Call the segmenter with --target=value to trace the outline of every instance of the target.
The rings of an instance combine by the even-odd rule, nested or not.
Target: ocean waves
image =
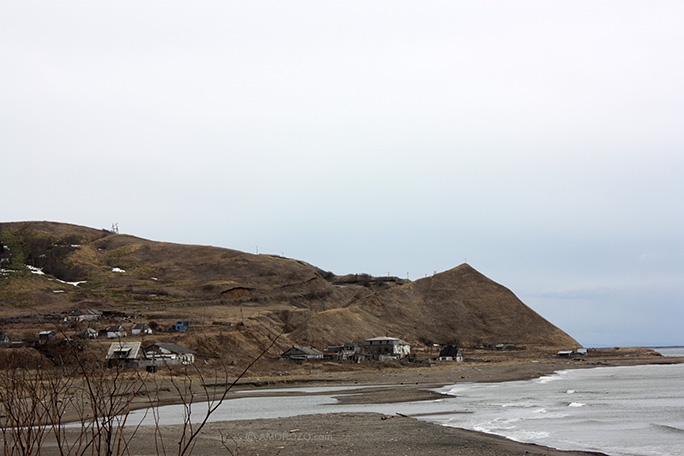
[[[591,369],[566,370],[534,380],[491,384],[454,385],[440,389],[444,394],[457,395],[459,405],[474,412],[469,415],[440,420],[441,424],[496,434],[518,441],[538,444],[566,450],[600,451],[613,456],[657,455],[684,456],[684,448],[681,444],[684,431],[684,391],[681,382],[684,377],[684,365],[647,365],[649,366],[606,367]]]

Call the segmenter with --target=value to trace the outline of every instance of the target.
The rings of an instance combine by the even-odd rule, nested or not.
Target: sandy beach
[[[195,440],[192,455],[275,455],[328,454],[357,456],[361,454],[396,455],[584,455],[596,453],[562,451],[535,445],[515,442],[496,436],[465,430],[440,426],[421,421],[413,417],[398,414],[384,415],[372,413],[337,413],[270,419],[215,422],[207,424]],[[495,382],[530,379],[550,374],[558,370],[607,366],[683,362],[681,358],[626,359],[620,358],[593,363],[569,361],[553,361],[516,364],[487,364],[475,365],[461,364],[446,368],[391,369],[369,372],[339,373],[299,379],[285,379],[279,384],[276,379],[260,378],[246,379],[228,395],[228,399],[249,396],[275,396],[286,393],[267,390],[301,386],[359,385],[359,389],[348,389],[336,397],[342,403],[388,403],[436,399],[439,395],[426,389],[462,382]],[[161,426],[158,431],[153,427],[140,427],[129,443],[130,455],[178,454],[178,438],[183,434],[180,426]],[[166,404],[179,402],[169,390],[162,394],[160,403]],[[142,398],[134,404],[135,409],[143,406],[146,402]],[[157,432],[161,433],[164,443],[163,449],[156,437]],[[47,454],[51,453],[49,443],[45,449]]]
[[[564,452],[534,445],[517,443],[500,437],[464,430],[439,426],[407,417],[366,413],[343,413],[335,414],[299,416],[291,418],[214,423],[208,424],[197,441],[193,454],[202,455],[224,455],[228,454],[249,455],[306,455],[311,454],[349,456],[372,455],[434,455],[438,456],[455,455],[497,456],[512,455],[532,455],[547,456],[600,454],[583,452]],[[146,430],[131,442],[131,455],[157,455],[153,440]],[[172,453],[178,449],[173,445],[176,426],[162,429],[169,444],[166,450]]]

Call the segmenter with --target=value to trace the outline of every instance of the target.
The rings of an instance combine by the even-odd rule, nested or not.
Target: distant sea
[[[684,347],[656,347],[653,349],[660,353],[664,356],[679,357],[684,357]]]
[[[438,424],[500,435],[517,441],[533,443],[566,450],[598,451],[613,456],[684,456],[684,364],[670,364],[561,370],[551,375],[531,380],[496,383],[461,383],[437,389],[445,397],[430,401],[383,404],[339,404],[332,396],[358,387],[316,387],[269,390],[292,393],[277,397],[243,397],[227,401],[211,416],[211,421],[224,421],[282,417],[306,414],[350,412],[373,412],[387,414],[419,415],[419,419]],[[183,414],[182,406],[162,406],[160,424],[180,424]],[[658,350],[669,356],[684,356],[684,348]],[[137,422],[143,411],[136,411],[128,422]],[[313,392],[331,394],[309,395]],[[146,424],[152,424],[148,416]]]
[[[565,370],[535,380],[489,384],[461,384],[444,387],[439,391],[455,397],[460,406],[474,413],[435,417],[431,421],[441,424],[501,435],[514,440],[539,444],[561,449],[597,451],[616,456],[684,456],[684,364],[618,367],[603,367],[592,369]]]

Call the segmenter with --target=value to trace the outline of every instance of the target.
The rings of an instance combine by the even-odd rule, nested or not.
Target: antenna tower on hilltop
[[[112,225],[111,232],[116,234],[120,234],[119,233],[118,223],[112,223]]]

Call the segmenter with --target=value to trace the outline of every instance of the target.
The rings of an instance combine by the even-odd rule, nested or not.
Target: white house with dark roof
[[[45,343],[52,340],[56,339],[57,335],[56,331],[50,330],[46,330],[39,332],[38,337],[40,343]]]
[[[102,314],[96,309],[76,309],[66,316],[65,319],[67,321],[96,321],[102,319]]]
[[[98,331],[92,328],[86,328],[78,334],[78,338],[79,337],[86,339],[94,339],[98,338],[99,334]]]
[[[443,361],[450,361],[463,362],[463,354],[461,350],[457,346],[453,345],[448,345],[441,350],[439,355],[438,360]]]
[[[152,330],[148,324],[146,323],[136,323],[132,325],[131,331],[131,335],[148,335],[152,334]]]
[[[181,346],[174,343],[155,343],[144,348],[145,365],[173,365],[184,364],[182,365],[193,364],[195,361],[195,351]]]
[[[104,329],[100,330],[99,334],[102,338],[102,335],[108,339],[122,338],[127,336],[127,333],[122,325],[110,325]]]

